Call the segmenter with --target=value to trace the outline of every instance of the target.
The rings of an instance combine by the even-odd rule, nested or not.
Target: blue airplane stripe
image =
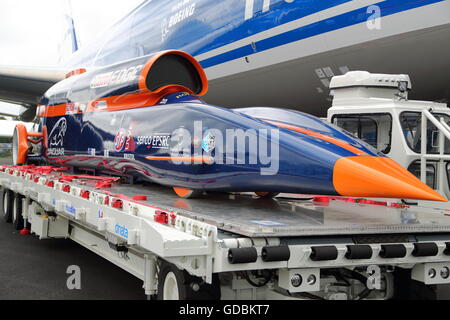
[[[367,13],[368,6],[330,18],[268,38],[259,41],[255,43],[256,47],[256,52],[250,44],[201,61],[200,62],[204,69],[211,67],[230,61],[248,56],[253,54],[298,41],[361,23],[367,21],[373,13]],[[387,0],[376,4],[381,8],[381,16],[383,17],[410,10],[416,8],[444,1],[445,0],[429,0],[415,1],[411,0],[407,2],[401,1],[400,6],[398,0]]]
[[[269,12],[264,13],[260,11],[254,13],[253,18],[244,22],[233,29],[233,32],[227,32],[210,43],[205,47],[199,49],[199,50],[191,52],[194,56],[202,54],[228,44],[241,40],[245,38],[259,33],[271,28],[291,22],[352,1],[354,0],[329,0],[325,1],[321,0],[298,3],[287,3],[284,1],[278,1],[274,3]],[[255,7],[262,8],[262,0],[255,1]]]

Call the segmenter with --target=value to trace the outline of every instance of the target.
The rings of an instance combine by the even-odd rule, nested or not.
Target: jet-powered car
[[[49,163],[78,168],[88,168],[115,175],[126,175],[173,187],[179,196],[191,197],[205,191],[236,192],[255,192],[261,196],[268,196],[278,192],[363,197],[402,198],[447,201],[443,197],[424,184],[398,164],[378,153],[371,147],[343,131],[323,122],[319,119],[299,112],[269,108],[249,108],[232,110],[206,104],[199,98],[207,92],[208,84],[204,71],[196,60],[185,52],[170,50],[86,72],[82,69],[71,72],[66,79],[56,84],[45,94],[38,108],[39,129],[37,133],[28,133],[25,127],[17,125],[14,135],[14,163],[19,164],[44,160]]]

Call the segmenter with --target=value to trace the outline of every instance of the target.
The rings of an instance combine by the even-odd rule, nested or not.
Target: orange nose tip
[[[438,201],[447,202],[445,198],[435,191],[423,183],[407,170],[391,159],[381,157],[359,156],[353,157],[344,157],[339,159],[334,166],[333,179],[333,183],[336,191],[342,196],[359,197],[390,198],[399,198]]]

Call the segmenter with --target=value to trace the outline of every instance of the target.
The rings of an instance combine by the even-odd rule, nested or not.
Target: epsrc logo
[[[148,147],[146,148],[161,149],[169,149],[170,147],[171,134],[155,134],[155,135],[149,136],[138,136],[136,140],[137,145],[141,146],[142,145]]]

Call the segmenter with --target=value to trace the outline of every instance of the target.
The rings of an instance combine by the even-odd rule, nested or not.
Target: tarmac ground
[[[142,288],[142,281],[111,263],[81,246],[71,240],[40,240],[33,235],[22,236],[13,228],[12,224],[7,223],[0,219],[0,300],[98,300],[131,300],[145,300],[146,297]],[[67,281],[72,274],[67,273],[69,266],[75,266],[80,267],[81,281],[81,289],[68,290]]]

